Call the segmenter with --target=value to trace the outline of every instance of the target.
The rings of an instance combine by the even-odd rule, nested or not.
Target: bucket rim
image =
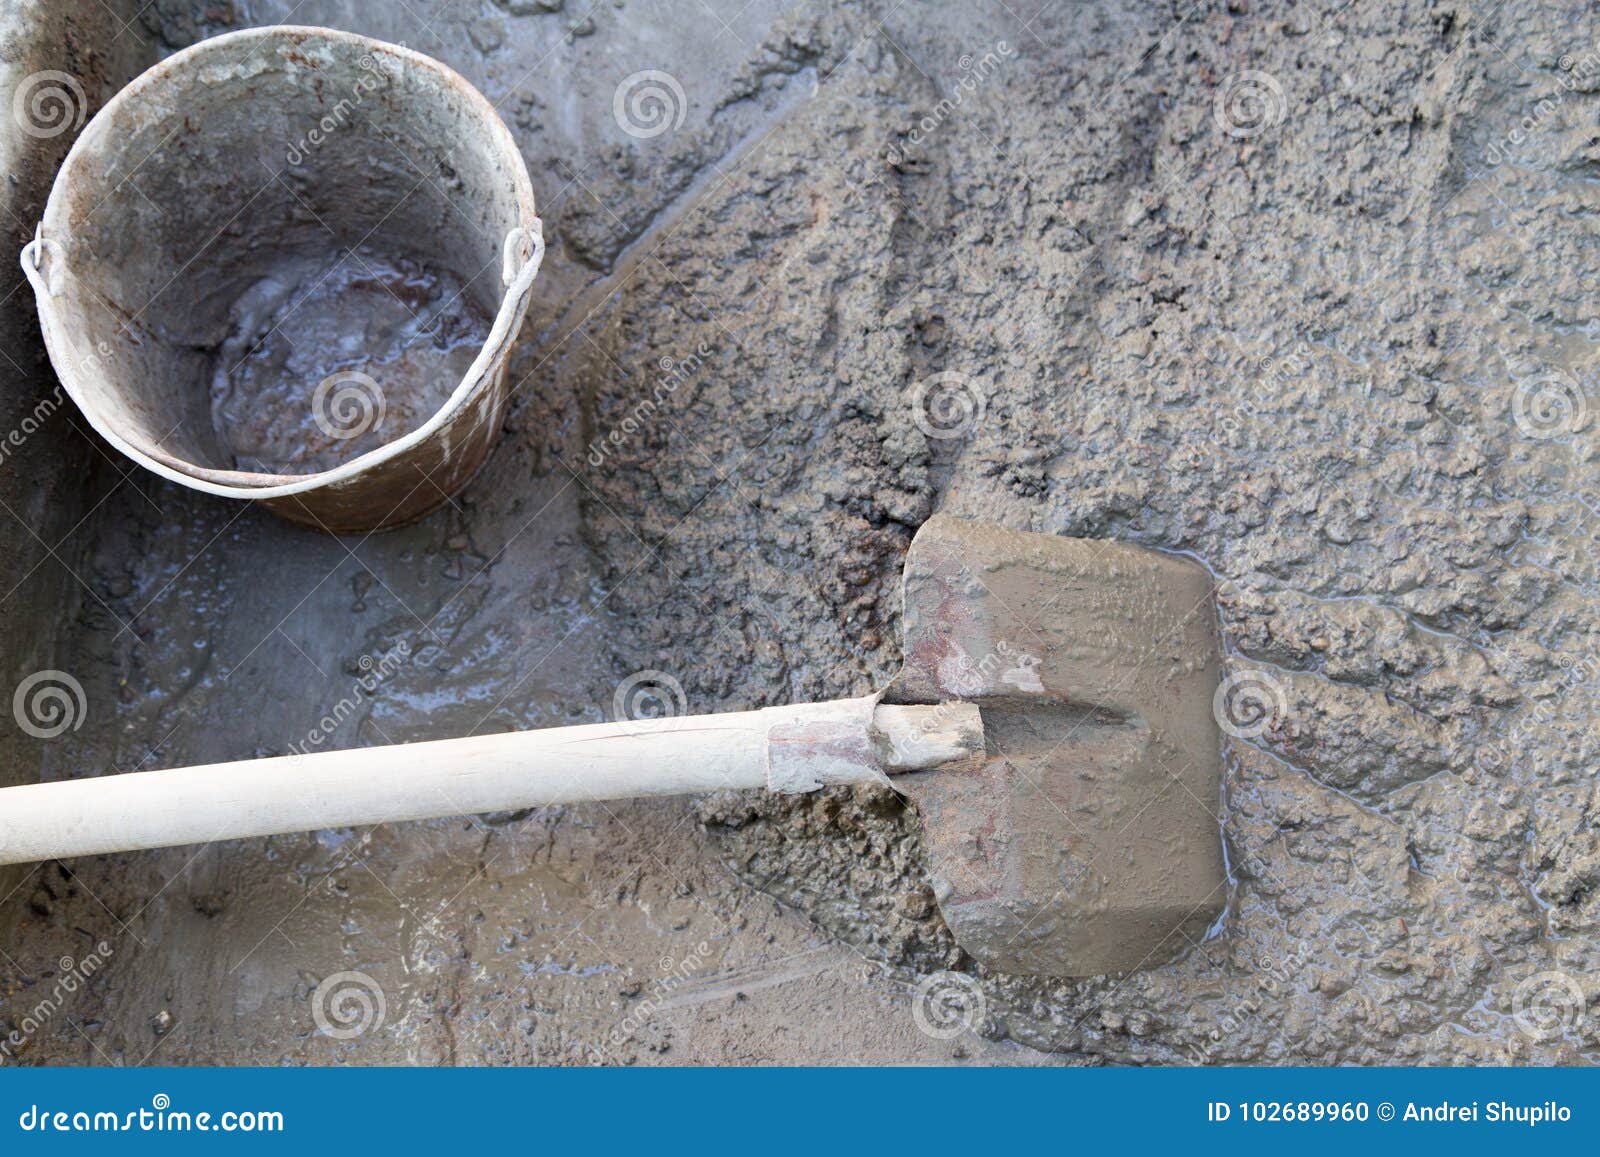
[[[431,439],[484,387],[493,388],[501,366],[530,303],[531,285],[541,265],[545,247],[526,161],[498,111],[472,83],[444,62],[409,48],[356,33],[316,26],[283,24],[224,33],[182,49],[149,68],[111,97],[80,132],[56,173],[34,240],[22,248],[22,267],[34,290],[46,349],[62,386],[92,427],[114,447],[155,474],[195,490],[219,496],[252,499],[282,497],[342,485]],[[56,313],[48,276],[40,270],[46,247],[71,232],[64,227],[66,187],[73,170],[110,128],[114,114],[142,99],[149,89],[170,81],[174,73],[200,58],[251,40],[301,42],[312,40],[341,43],[395,57],[404,64],[431,70],[472,107],[507,162],[520,222],[504,240],[504,292],[488,336],[449,397],[422,425],[338,466],[308,474],[271,474],[204,467],[169,455],[156,456],[130,442],[87,398]],[[523,264],[513,273],[510,263],[514,246]]]

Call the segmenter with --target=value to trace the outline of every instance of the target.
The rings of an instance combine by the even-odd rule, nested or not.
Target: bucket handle
[[[530,283],[540,267],[545,251],[541,220],[534,217],[531,229],[515,227],[506,234],[502,250],[502,282],[509,288],[521,281]],[[52,273],[46,273],[42,267],[43,254],[48,251],[55,253],[51,268],[57,272],[65,259],[65,247],[56,239],[42,236],[42,223],[37,225],[34,239],[26,244],[21,251],[21,265],[25,275],[36,292],[51,298],[59,296],[59,279]],[[532,251],[519,270],[518,260],[520,251],[531,236]]]
[[[536,217],[532,221],[531,228],[514,227],[507,234],[503,242],[502,261],[502,281],[505,286],[510,287],[517,283],[520,277],[529,284],[541,265],[546,246],[542,235],[542,221]],[[532,251],[520,271],[518,267],[518,255],[531,236]]]
[[[62,384],[84,412],[91,426],[117,449],[156,474],[196,490],[221,496],[256,500],[286,496],[321,487],[337,485],[393,457],[433,436],[439,427],[462,406],[469,389],[481,381],[512,339],[521,320],[522,304],[541,265],[545,250],[540,218],[532,218],[529,229],[512,228],[502,246],[502,274],[508,289],[486,341],[450,399],[422,426],[405,435],[335,468],[276,485],[255,487],[212,482],[176,470],[135,447],[79,400],[71,374],[62,375]],[[60,295],[53,276],[40,269],[42,255],[55,245],[59,258],[51,262],[53,274],[64,268],[64,247],[55,239],[43,237],[41,223],[33,240],[22,249],[21,262],[25,275],[41,299],[40,324],[49,350],[60,340],[53,327],[60,322],[52,310],[43,309],[43,301]],[[519,249],[531,238],[531,253],[519,267],[515,264]]]
[[[65,262],[65,249],[61,242],[53,238],[43,237],[41,222],[36,228],[34,239],[25,245],[21,252],[21,265],[25,275],[37,294],[50,298],[59,297],[60,289],[58,275]],[[46,251],[54,252],[54,257],[51,263],[52,273],[46,273],[41,266]]]

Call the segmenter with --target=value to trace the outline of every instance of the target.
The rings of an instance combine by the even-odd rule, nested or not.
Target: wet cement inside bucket
[[[302,474],[331,469],[416,429],[442,406],[459,384],[487,337],[493,321],[478,308],[457,276],[416,258],[381,256],[362,248],[338,256],[289,259],[246,289],[230,310],[230,335],[216,351],[211,380],[212,419],[220,444],[234,469],[271,474]]]

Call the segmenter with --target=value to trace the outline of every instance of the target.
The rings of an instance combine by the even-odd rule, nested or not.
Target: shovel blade
[[[911,547],[904,576],[905,667],[885,698],[900,703],[975,702],[982,713],[989,748],[981,763],[898,776],[896,782],[921,811],[935,896],[958,943],[982,964],[1002,972],[1073,977],[1126,972],[1163,963],[1204,938],[1226,899],[1220,828],[1220,735],[1211,711],[1220,667],[1212,582],[1198,563],[1129,545],[1022,532],[937,515],[920,530]]]

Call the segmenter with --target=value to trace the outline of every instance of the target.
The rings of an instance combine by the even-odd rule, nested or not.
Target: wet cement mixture
[[[513,404],[491,463],[453,503],[411,528],[340,540],[160,483],[100,456],[92,514],[69,540],[73,630],[56,661],[85,687],[83,726],[37,746],[47,778],[605,718],[630,675],[681,686],[688,710],[715,711],[868,692],[895,672],[899,567],[912,533],[933,511],[1188,553],[1214,573],[1234,690],[1217,822],[1231,870],[1224,916],[1173,962],[1121,978],[1056,981],[985,975],[954,946],[929,892],[916,819],[894,795],[867,790],[563,808],[40,865],[13,892],[0,1018],[16,1025],[74,962],[105,944],[105,965],[27,1040],[24,1063],[882,1063],[1548,1063],[1600,1059],[1600,796],[1595,789],[1598,523],[1591,393],[1599,358],[1600,16],[1585,4],[1536,2],[963,4],[725,2],[378,4],[156,1],[132,28],[157,54],[227,28],[294,19],[402,41],[454,65],[498,105],[528,158],[551,250],[512,364]],[[918,1029],[913,992],[946,969],[977,980],[976,1029],[949,1039]],[[328,1032],[328,987],[356,975],[368,1013],[358,1033]]]
[[[214,428],[233,469],[270,474],[309,473],[338,466],[418,428],[447,401],[487,338],[491,320],[475,308],[461,280],[417,258],[392,259],[360,250],[326,259],[293,262],[247,289],[229,313],[234,327],[214,358],[212,402]]]

